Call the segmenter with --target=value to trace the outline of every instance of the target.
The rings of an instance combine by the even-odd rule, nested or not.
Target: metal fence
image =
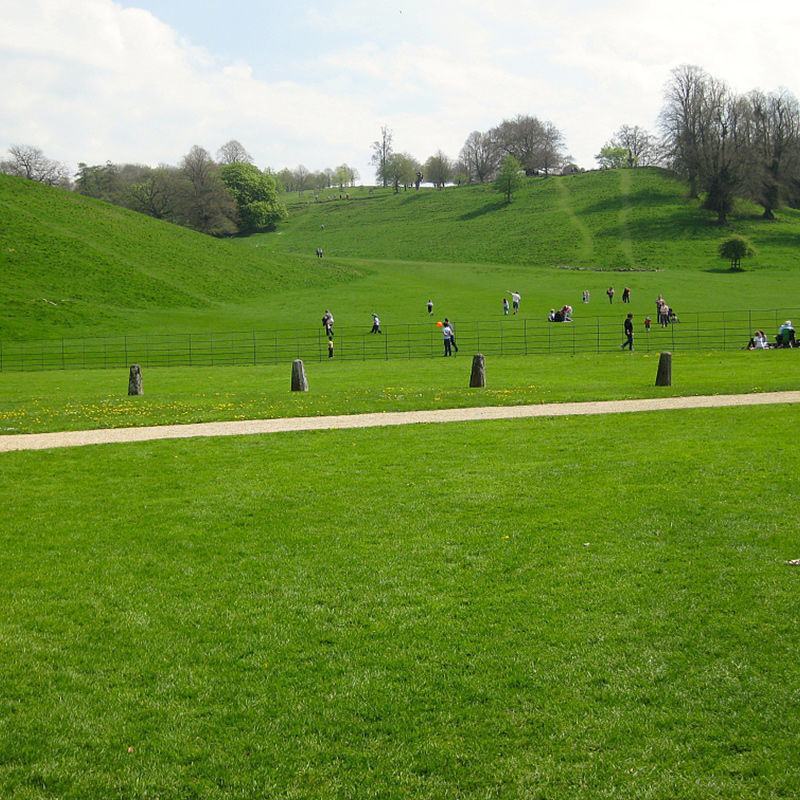
[[[322,361],[328,358],[327,338],[322,330],[268,330],[241,332],[175,334],[143,334],[88,338],[69,338],[21,341],[0,341],[0,371],[118,368],[138,363],[146,367],[247,365],[274,364],[298,358]],[[624,306],[617,317],[580,317],[570,323],[556,323],[511,316],[489,321],[454,321],[457,347],[467,353],[481,352],[486,355],[579,354],[609,352],[619,348],[624,338],[622,327]],[[635,348],[640,351],[731,350],[744,348],[755,329],[764,329],[773,341],[779,325],[787,319],[800,317],[799,308],[712,312],[682,314],[679,321],[662,328],[654,317],[651,332],[645,332],[641,313],[635,319]],[[435,357],[444,353],[441,329],[429,323],[384,325],[382,334],[369,334],[369,327],[335,327],[335,360],[381,360]]]

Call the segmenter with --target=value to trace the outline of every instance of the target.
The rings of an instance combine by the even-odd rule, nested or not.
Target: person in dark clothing
[[[615,292],[614,288],[613,287],[609,287],[606,292],[607,296],[608,296],[609,302],[613,304],[613,299]]]
[[[626,340],[621,346],[621,349],[629,348],[631,352],[633,348],[633,337],[634,333],[633,324],[633,314],[629,313],[626,318],[624,324],[624,329]]]
[[[630,301],[631,291],[629,287],[625,287],[623,290],[622,298],[622,302],[625,303],[630,303]]]
[[[429,315],[432,315],[433,311],[433,302],[430,298],[427,304],[427,311]]]

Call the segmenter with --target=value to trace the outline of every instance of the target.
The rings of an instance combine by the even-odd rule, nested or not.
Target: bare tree
[[[550,122],[543,123],[535,117],[528,115],[519,115],[511,120],[505,120],[489,133],[501,155],[512,155],[522,164],[526,174],[548,173],[559,165],[563,159],[561,151],[563,144],[563,134]]]
[[[186,192],[181,203],[181,214],[187,226],[212,235],[222,235],[236,233],[238,218],[236,204],[220,178],[217,166],[205,149],[195,145],[181,161],[181,172],[187,181]]]
[[[665,91],[665,102],[659,117],[659,123],[664,137],[665,153],[672,168],[687,179],[689,183],[691,197],[698,197],[700,177],[700,132],[703,125],[702,115],[708,110],[705,95],[708,87],[709,77],[701,67],[690,65],[682,65],[673,70]]]
[[[371,163],[376,167],[376,178],[382,182],[383,187],[387,186],[389,182],[388,176],[385,174],[389,159],[393,153],[392,140],[393,139],[391,130],[385,125],[381,127],[381,135],[379,139],[373,142],[372,149]]]
[[[253,164],[253,158],[239,141],[232,139],[220,147],[217,153],[217,161],[221,164],[246,163]]]
[[[706,192],[704,207],[715,212],[719,224],[725,224],[734,202],[735,196],[741,192],[745,184],[747,161],[746,134],[747,112],[746,100],[735,95],[723,82],[713,78],[706,78],[698,127],[698,174],[702,189]]]
[[[764,209],[763,217],[774,220],[774,212],[791,192],[792,180],[800,175],[800,108],[796,97],[786,90],[768,94],[755,90],[747,96],[747,121],[746,132],[750,161],[748,167],[747,194]]]
[[[657,139],[645,129],[638,126],[622,125],[616,132],[610,142],[610,146],[622,148],[627,151],[627,166],[631,168],[636,167],[652,166],[658,162],[659,152]]]
[[[12,145],[9,149],[10,159],[0,162],[0,171],[6,174],[22,177],[38,182],[49,185],[69,186],[69,172],[63,163],[47,158],[40,148],[27,145]]]
[[[498,149],[491,135],[474,130],[467,138],[460,152],[460,161],[463,162],[468,179],[483,183],[493,178],[499,163]]]

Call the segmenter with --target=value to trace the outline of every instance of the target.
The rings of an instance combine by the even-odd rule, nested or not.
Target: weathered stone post
[[[470,380],[469,384],[470,388],[480,388],[485,387],[485,360],[483,354],[477,354],[473,356]]]
[[[671,377],[672,373],[671,366],[671,352],[662,352],[660,355],[655,385],[668,387],[671,386]]]
[[[140,365],[136,364],[130,366],[128,393],[129,396],[134,396],[143,395],[143,388],[142,375]]]
[[[295,391],[304,392],[308,391],[308,384],[302,359],[295,359],[292,364],[291,387],[291,391]]]

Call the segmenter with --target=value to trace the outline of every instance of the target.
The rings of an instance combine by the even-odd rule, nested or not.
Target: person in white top
[[[515,291],[509,291],[508,293],[511,295],[512,301],[513,314],[515,315],[518,313],[521,296],[519,292]]]
[[[382,334],[380,327],[380,321],[378,316],[373,313],[372,315],[373,323],[371,331],[372,334],[379,333],[377,334]]]

